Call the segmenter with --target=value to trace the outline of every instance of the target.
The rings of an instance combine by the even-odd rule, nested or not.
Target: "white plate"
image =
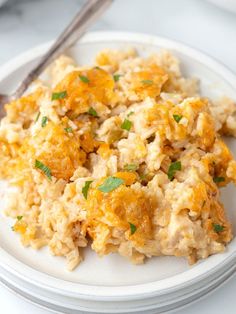
[[[176,299],[184,299],[184,295],[192,294],[195,288],[197,293],[210,285],[210,281],[225,280],[224,272],[233,272],[233,265],[236,259],[236,238],[231,242],[225,253],[213,256],[190,267],[184,259],[172,257],[159,257],[148,260],[144,265],[136,266],[132,265],[126,260],[116,254],[110,255],[100,259],[89,248],[84,251],[85,259],[77,269],[71,273],[65,270],[65,259],[58,257],[52,257],[46,249],[35,251],[29,248],[25,249],[20,244],[17,235],[11,231],[12,220],[0,217],[0,266],[2,270],[0,277],[23,290],[30,295],[41,294],[41,299],[49,297],[58,299],[53,304],[62,300],[65,305],[67,299],[81,305],[86,304],[86,310],[98,309],[100,303],[104,305],[102,311],[118,312],[122,310],[115,308],[115,303],[110,304],[108,300],[119,303],[135,300],[147,305],[152,302],[153,309],[163,302],[172,303],[173,294]],[[103,48],[124,48],[128,46],[136,47],[142,55],[146,55],[161,48],[166,48],[172,51],[182,62],[182,69],[185,75],[199,77],[201,81],[201,94],[215,98],[226,95],[236,99],[236,77],[222,65],[202,53],[178,43],[162,38],[140,34],[109,32],[97,32],[86,35],[69,53],[81,64],[91,61],[96,53]],[[48,48],[50,44],[46,44],[29,51],[0,68],[0,91],[6,92],[14,89],[17,84],[29,70],[35,62]],[[230,186],[222,191],[225,205],[236,230],[236,224],[234,206],[236,199],[236,192]],[[236,152],[235,140],[231,138],[228,142],[232,150]],[[138,303],[129,304],[129,312],[135,309]],[[74,308],[72,304],[67,304],[67,308]],[[90,299],[90,303],[85,302]]]

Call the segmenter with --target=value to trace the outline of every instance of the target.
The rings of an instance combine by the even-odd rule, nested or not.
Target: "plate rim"
[[[156,295],[171,294],[174,290],[183,288],[198,282],[212,274],[214,274],[231,262],[236,259],[236,251],[229,252],[232,245],[236,243],[235,237],[228,247],[228,252],[216,255],[214,255],[214,259],[210,257],[193,268],[184,272],[162,280],[140,284],[120,286],[113,286],[89,285],[70,282],[48,275],[30,267],[21,262],[0,247],[0,266],[12,274],[31,284],[56,293],[74,297],[78,297],[89,300],[119,300],[117,299],[127,300]],[[144,44],[150,44],[162,46],[169,50],[174,49],[182,53],[187,55],[201,63],[222,78],[236,91],[233,86],[236,86],[236,76],[224,65],[220,62],[204,53],[179,42],[162,37],[139,33],[107,31],[97,31],[88,33],[81,39],[79,43],[94,43],[103,41],[118,42],[126,42]],[[27,63],[34,60],[44,53],[52,43],[51,41],[30,49],[4,64],[0,66],[0,86],[2,80]],[[175,282],[174,286],[170,281]]]

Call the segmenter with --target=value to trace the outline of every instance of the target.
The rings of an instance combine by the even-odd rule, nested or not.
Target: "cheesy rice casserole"
[[[6,105],[6,116],[2,119],[0,127],[0,177],[12,187],[5,195],[7,202],[6,214],[16,219],[12,230],[20,235],[23,245],[37,249],[47,245],[55,256],[66,256],[68,269],[73,270],[82,260],[82,248],[88,245],[100,256],[116,252],[137,264],[142,263],[146,257],[165,255],[187,257],[190,264],[224,250],[232,238],[231,226],[225,215],[225,210],[219,199],[219,188],[231,182],[236,183],[236,162],[220,135],[236,135],[236,107],[233,101],[226,98],[213,102],[198,95],[198,80],[186,78],[181,74],[178,60],[168,52],[163,51],[145,58],[138,56],[134,49],[122,51],[104,50],[97,55],[94,65],[78,67],[71,58],[62,55],[48,70],[49,79],[34,82],[26,95]]]

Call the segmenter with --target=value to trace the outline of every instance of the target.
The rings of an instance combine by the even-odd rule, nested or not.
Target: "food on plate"
[[[190,264],[224,250],[232,238],[231,225],[226,216],[224,207],[220,200],[219,188],[236,181],[236,162],[220,135],[236,135],[236,105],[228,98],[212,101],[199,95],[198,80],[184,77],[181,72],[179,62],[170,52],[162,51],[147,57],[140,57],[134,49],[123,50],[105,50],[99,53],[92,65],[77,65],[70,57],[62,56],[51,65],[43,79],[35,81],[25,96],[5,105],[6,115],[2,120],[0,127],[0,176],[9,186],[4,196],[6,203],[5,213],[15,219],[12,230],[20,235],[23,245],[37,249],[48,245],[53,255],[67,257],[68,269],[73,270],[82,260],[84,247],[89,246],[100,256],[116,252],[137,264],[152,256],[169,255],[187,258]]]

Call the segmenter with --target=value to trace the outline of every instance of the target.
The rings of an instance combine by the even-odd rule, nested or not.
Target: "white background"
[[[100,21],[92,28],[96,30],[121,30],[134,31],[155,34],[177,40],[199,49],[216,58],[227,65],[231,70],[236,72],[236,15],[222,10],[203,0],[115,0],[113,5]],[[20,53],[36,45],[56,37],[67,24],[83,2],[79,0],[8,0],[7,4],[0,9],[0,65]],[[180,314],[207,314],[211,313],[218,314],[236,314],[236,276],[217,290],[203,299],[176,313]],[[46,314],[50,312],[32,305],[0,286],[0,314]]]

